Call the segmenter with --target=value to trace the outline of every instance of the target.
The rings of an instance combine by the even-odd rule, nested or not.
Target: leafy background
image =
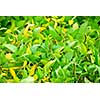
[[[3,83],[42,83],[46,82],[57,83],[95,83],[100,82],[100,28],[100,17],[98,16],[0,16],[0,82]]]

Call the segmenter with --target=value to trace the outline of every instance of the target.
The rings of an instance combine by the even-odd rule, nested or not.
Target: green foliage
[[[11,83],[15,82],[28,83],[43,83],[47,82],[56,83],[99,83],[100,81],[100,17],[98,16],[0,16],[0,82],[3,83]]]

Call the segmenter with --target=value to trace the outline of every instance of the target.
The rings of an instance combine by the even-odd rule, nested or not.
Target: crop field
[[[98,16],[0,16],[0,83],[47,83],[45,82],[54,83],[99,83],[100,81],[100,17]]]

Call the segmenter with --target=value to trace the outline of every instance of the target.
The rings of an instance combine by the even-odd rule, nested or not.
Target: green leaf
[[[88,26],[88,22],[83,23],[80,27],[78,32],[77,30],[75,34],[74,33],[75,39],[76,39],[80,41],[80,42],[84,42],[85,38],[85,33],[86,35],[88,31],[88,27],[86,26]]]
[[[34,55],[35,52],[36,53],[37,50],[40,45],[41,44],[37,44],[33,45],[30,49]]]
[[[92,83],[85,77],[84,79],[85,83]]]
[[[0,44],[5,42],[5,37],[0,37]]]
[[[25,70],[22,70],[22,73],[23,79],[28,77],[27,70],[23,69]]]
[[[59,67],[56,71],[57,77],[64,79],[66,78],[66,75],[64,69],[60,68],[62,67],[60,65]]]
[[[98,66],[99,62],[99,53],[97,49],[95,48],[94,47],[95,53],[95,64],[97,64]]]
[[[36,73],[39,79],[42,79],[44,75],[42,69],[39,67],[38,66]]]
[[[61,40],[62,39],[60,35],[59,37],[59,35],[54,29],[52,26],[49,26],[49,32],[52,36],[54,39]]]
[[[1,53],[0,54],[0,65],[3,65],[4,68],[4,64],[6,67],[8,64],[7,65],[7,60],[3,52]]]
[[[17,47],[15,45],[9,44],[4,44],[3,46],[12,51],[12,52],[16,52],[17,51]]]
[[[34,78],[30,76],[29,76],[26,78],[21,80],[21,83],[34,83]]]
[[[44,73],[46,77],[48,73],[49,73],[50,69],[50,67],[55,63],[56,59],[54,60],[50,60],[46,65],[45,63],[44,69]]]
[[[97,66],[96,64],[97,71],[98,69],[99,77],[100,75],[100,66]]]
[[[88,27],[86,26],[88,26],[88,22],[87,21],[81,25],[79,31],[80,34],[84,34],[88,31]]]
[[[36,28],[33,30],[33,36],[35,36],[40,33],[40,27]]]
[[[86,47],[82,42],[79,47],[80,52],[85,55],[87,54],[87,48]]]

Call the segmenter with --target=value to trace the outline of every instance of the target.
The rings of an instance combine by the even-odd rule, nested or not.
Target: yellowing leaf
[[[44,77],[42,80],[45,82],[46,80],[47,82],[49,78],[48,77]]]
[[[87,54],[87,50],[86,46],[82,43],[81,43],[79,48],[81,53],[86,54]]]
[[[49,61],[46,65],[45,63],[44,70],[44,75],[47,76],[48,74],[49,72],[50,74],[50,67],[53,66],[51,65],[55,63],[56,59],[54,60]]]
[[[57,22],[55,22],[54,26],[55,30],[57,26]]]
[[[76,30],[79,28],[77,23],[73,24],[73,29]]]
[[[8,53],[5,55],[7,59],[11,59],[12,58],[12,54],[10,53]]]
[[[27,65],[27,61],[25,60],[23,64],[23,68],[24,67]]]
[[[39,44],[40,42],[40,40],[36,39],[36,41],[35,39],[33,43],[35,44]]]
[[[33,65],[31,69],[29,74],[30,76],[34,75],[35,70],[37,66],[36,64],[34,65]]]
[[[75,22],[73,20],[69,20],[68,23],[70,25],[71,25]]]
[[[86,54],[87,52],[87,48],[86,47],[82,42],[83,49]]]
[[[52,60],[48,62],[44,67],[44,68],[47,67],[47,68],[53,64],[56,60]]]
[[[30,46],[29,45],[26,51],[26,53],[31,54]]]
[[[40,38],[41,36],[41,39],[45,40],[46,39],[43,34],[39,34],[38,34]]]
[[[31,26],[35,26],[32,24],[28,24],[24,30],[24,35],[25,37],[29,37],[30,36],[28,32],[28,30]]]
[[[46,27],[50,24],[48,23],[44,24],[41,26]]]
[[[47,28],[44,27],[40,27],[40,32],[41,32]]]
[[[15,82],[19,82],[19,78],[17,77],[15,72],[13,68],[10,68],[9,70],[11,75],[12,75],[13,78]]]
[[[7,76],[7,74],[5,73],[0,74],[3,76]]]
[[[67,32],[67,29],[65,28],[62,30],[65,32]]]
[[[41,63],[45,65],[47,62],[47,60],[45,59],[41,59]]]
[[[51,16],[54,18],[58,18],[58,16]]]
[[[38,79],[38,75],[36,74],[33,76],[35,81],[36,80]]]
[[[9,29],[4,33],[11,33],[12,31],[13,30]]]
[[[58,19],[59,21],[64,22],[65,18],[65,16],[64,16],[60,19]]]
[[[92,54],[92,50],[90,50],[86,53],[91,54]]]
[[[10,72],[14,79],[16,76],[16,74],[14,70],[12,69],[14,68],[10,68]]]
[[[13,41],[13,39],[12,39],[9,37],[8,36],[9,41]]]
[[[30,37],[29,36],[28,32],[24,32],[24,36],[26,37]]]
[[[32,24],[34,24],[34,20],[32,18]]]
[[[50,18],[46,18],[46,16],[44,16],[44,19],[49,22],[50,22]]]
[[[14,39],[11,44],[15,44],[16,42]]]
[[[74,39],[69,33],[68,36],[70,41],[74,41]]]
[[[5,81],[8,83],[13,83],[15,81],[13,79],[9,79]]]
[[[39,51],[37,51],[36,54],[38,56],[42,55],[43,54]]]

